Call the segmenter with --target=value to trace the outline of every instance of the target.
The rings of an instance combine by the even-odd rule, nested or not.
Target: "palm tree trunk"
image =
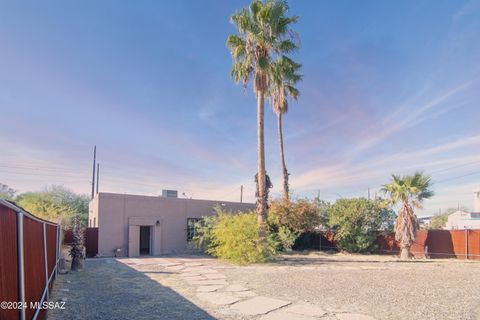
[[[266,188],[266,176],[265,161],[264,138],[264,93],[260,91],[257,95],[257,129],[258,157],[257,180],[257,191],[256,212],[257,214],[259,227],[258,232],[259,240],[261,244],[266,244],[267,236],[267,227],[266,223],[267,215],[267,206],[268,202]]]
[[[409,250],[410,248],[406,246],[402,246],[404,247],[401,247],[400,259],[403,260],[408,260],[409,258]]]
[[[283,138],[282,119],[282,113],[279,113],[277,119],[278,137],[280,149],[280,154],[282,169],[283,181],[283,185],[284,197],[287,201],[289,198],[289,189],[288,176],[288,172],[286,166],[284,152]]]

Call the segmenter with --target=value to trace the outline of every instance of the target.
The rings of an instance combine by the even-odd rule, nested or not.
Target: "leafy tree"
[[[462,211],[467,212],[470,210],[466,207],[464,206],[458,207],[452,207],[445,210],[444,213],[437,214],[433,216],[430,223],[427,228],[428,229],[443,229],[445,226],[448,220],[448,216],[453,213],[457,211]]]
[[[8,186],[8,185],[0,183],[0,199],[13,200],[16,194],[16,191]]]
[[[276,58],[287,54],[296,49],[292,36],[290,25],[297,22],[298,16],[288,17],[288,6],[285,1],[275,0],[266,0],[265,2],[254,0],[248,8],[244,8],[231,16],[231,20],[237,29],[238,34],[230,35],[227,40],[227,45],[230,49],[233,60],[231,75],[235,82],[242,82],[245,88],[253,77],[253,91],[257,99],[257,151],[258,155],[257,182],[257,193],[256,209],[259,225],[258,231],[259,235],[259,240],[263,245],[267,245],[267,223],[268,195],[265,164],[264,131],[264,102],[269,93],[272,80],[272,66]]]
[[[284,226],[297,233],[312,231],[320,227],[321,221],[320,210],[316,202],[309,201],[308,199],[300,199],[296,201],[292,201],[284,198],[273,200],[270,205],[269,212],[269,224],[280,226]]]
[[[319,218],[320,225],[320,229],[328,229],[329,227],[328,222],[329,224],[329,212],[331,205],[329,202],[320,199],[320,198],[316,197],[314,200],[315,205],[317,206]]]
[[[422,208],[423,200],[433,196],[434,192],[430,190],[431,177],[420,172],[416,172],[412,175],[400,176],[392,175],[392,181],[384,186],[382,190],[388,197],[389,204],[400,204],[399,213],[396,220],[395,227],[395,238],[398,242],[401,249],[401,259],[408,259],[410,247],[415,241],[416,232],[418,228],[418,220],[414,212],[414,208]]]
[[[428,229],[433,229],[431,230],[438,229],[443,229],[447,223],[449,214],[448,213],[444,213],[442,214],[438,214],[433,216],[429,225],[428,224]]]
[[[51,186],[40,192],[28,192],[18,195],[15,201],[23,208],[41,218],[53,221],[58,222],[65,226],[70,226],[72,222],[72,218],[78,215],[83,226],[86,226],[88,217],[88,207],[89,199],[88,195],[79,195],[61,186]]]
[[[274,62],[272,70],[272,79],[271,100],[272,108],[277,117],[277,126],[280,151],[280,157],[282,169],[283,183],[283,194],[285,199],[289,200],[289,174],[287,170],[285,161],[283,137],[282,120],[283,115],[288,112],[288,98],[289,96],[295,100],[297,100],[299,96],[299,90],[295,87],[297,82],[301,80],[302,76],[297,72],[302,66],[287,57],[283,56]]]
[[[328,222],[335,232],[335,240],[341,249],[351,252],[360,252],[374,249],[374,242],[378,231],[386,230],[393,224],[394,216],[394,212],[388,208],[384,206],[382,202],[377,200],[368,200],[364,198],[354,198],[350,199],[338,199],[329,209]]]

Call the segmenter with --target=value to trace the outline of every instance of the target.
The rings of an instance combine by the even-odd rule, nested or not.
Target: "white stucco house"
[[[480,189],[474,190],[474,211],[472,212],[457,211],[453,213],[448,216],[448,220],[446,224],[446,229],[450,230],[463,229],[480,229]]]
[[[448,216],[448,220],[446,224],[446,229],[450,230],[475,229],[480,229],[480,212],[472,212],[456,211]]]

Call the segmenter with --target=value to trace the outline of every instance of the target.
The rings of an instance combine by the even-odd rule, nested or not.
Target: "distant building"
[[[474,192],[474,212],[480,212],[480,188],[476,190]]]
[[[181,252],[186,250],[195,233],[195,222],[205,216],[210,216],[214,214],[214,207],[219,206],[232,211],[249,211],[255,208],[254,204],[246,203],[178,198],[176,190],[165,190],[161,196],[147,196],[109,193],[98,193],[90,203],[89,208],[89,227],[98,229],[98,254],[102,256],[125,255],[132,257],[143,255],[158,255],[166,253]]]
[[[452,230],[461,229],[480,229],[480,189],[474,191],[474,212],[457,211],[453,213],[448,216],[448,220],[446,225],[446,229]]]
[[[450,230],[463,229],[480,229],[480,212],[470,212],[470,213],[462,211],[456,211],[448,216],[448,220],[446,224],[446,229]]]
[[[418,220],[420,227],[426,228],[425,227],[429,226],[433,217],[434,216],[421,216],[423,217],[418,217]]]

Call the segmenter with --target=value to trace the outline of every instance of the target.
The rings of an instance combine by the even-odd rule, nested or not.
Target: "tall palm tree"
[[[388,201],[392,204],[400,204],[399,214],[396,219],[395,228],[395,238],[399,243],[401,250],[400,259],[409,259],[409,251],[411,246],[415,241],[416,232],[418,228],[418,221],[413,208],[422,208],[423,199],[428,199],[434,195],[433,191],[429,190],[431,183],[431,177],[420,172],[416,172],[412,175],[408,176],[400,176],[392,175],[392,181],[388,184],[384,185],[382,189],[384,193],[388,196]]]
[[[296,48],[293,38],[293,33],[289,27],[299,19],[295,16],[286,17],[289,8],[285,1],[277,0],[268,0],[264,2],[255,0],[249,6],[231,16],[231,20],[238,30],[238,34],[228,36],[227,45],[230,49],[234,61],[232,66],[231,75],[235,82],[243,82],[244,89],[253,75],[253,91],[257,99],[257,143],[258,147],[257,190],[256,210],[259,223],[259,238],[261,243],[266,243],[267,229],[266,223],[268,204],[268,193],[266,179],[264,142],[264,103],[269,91],[272,69],[272,63],[277,56],[287,54]]]
[[[289,175],[285,161],[283,137],[282,120],[282,116],[288,112],[288,98],[289,96],[295,100],[297,100],[300,94],[298,89],[295,87],[296,83],[302,79],[302,77],[298,72],[301,67],[302,66],[285,56],[283,56],[273,63],[272,73],[271,100],[272,109],[277,116],[277,125],[281,164],[282,168],[283,184],[283,189],[284,199],[289,200]]]

